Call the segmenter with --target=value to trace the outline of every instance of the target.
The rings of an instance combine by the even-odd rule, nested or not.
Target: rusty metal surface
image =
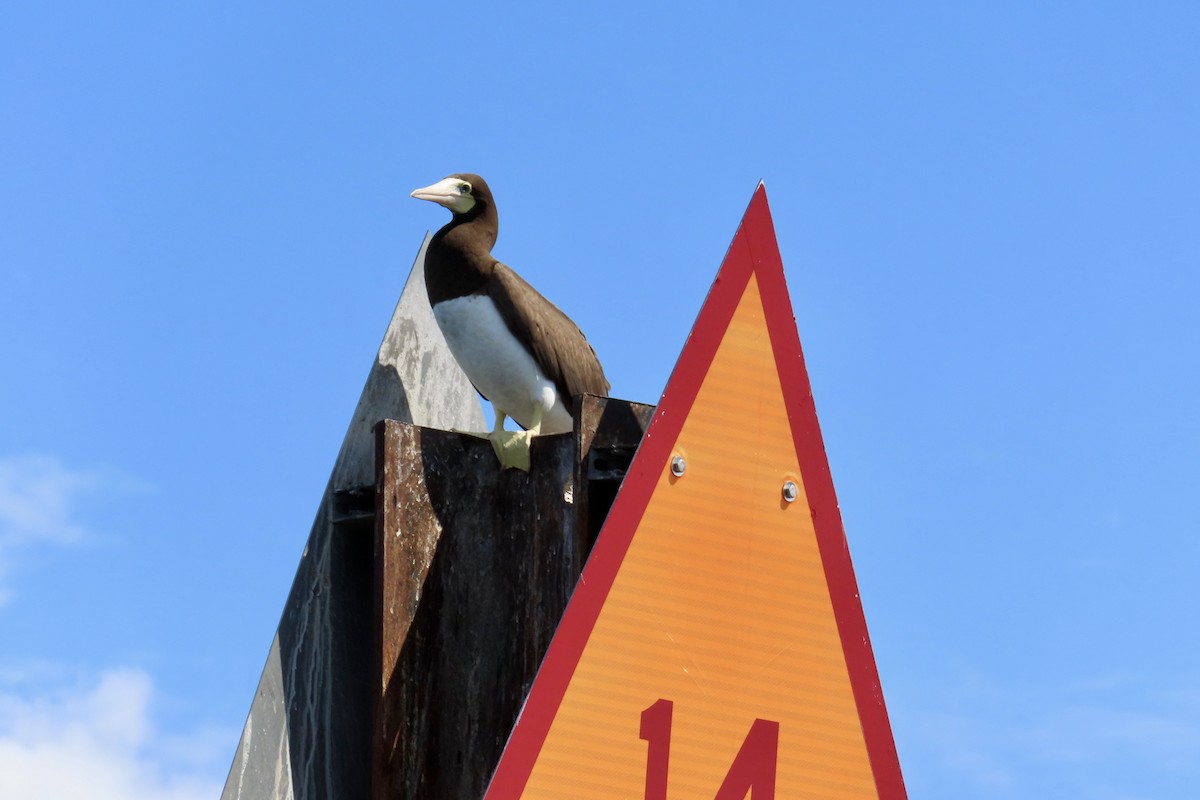
[[[635,448],[652,407],[592,397],[582,404],[575,433],[535,438],[530,473],[499,469],[487,440],[388,421],[377,428],[376,596],[378,705],[374,728],[374,799],[425,798],[476,800],[481,797],[583,566],[596,533],[593,521],[612,499],[597,503],[585,474],[588,451],[579,448],[584,440],[594,449],[617,452]]]
[[[492,764],[496,761],[582,565],[581,533],[572,502],[577,463],[570,434],[535,440],[530,473],[499,469],[489,442],[471,437],[385,422],[376,556],[382,657],[376,798],[480,798]]]
[[[602,526],[626,472],[655,411],[652,405],[626,402],[592,395],[583,395],[580,399],[580,411],[577,418],[576,429],[581,457],[581,476],[586,482],[588,489],[579,500],[579,512],[587,521],[586,549],[589,553]]]

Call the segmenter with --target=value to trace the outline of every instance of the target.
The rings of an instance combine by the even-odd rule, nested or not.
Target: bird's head
[[[432,201],[449,209],[456,215],[466,215],[479,205],[491,205],[491,196],[487,185],[481,177],[474,174],[465,173],[452,175],[432,185],[411,192],[413,198]]]

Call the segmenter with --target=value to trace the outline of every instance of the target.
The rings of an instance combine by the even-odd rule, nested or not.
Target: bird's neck
[[[427,250],[425,265],[426,286],[431,303],[479,291],[494,269],[495,261],[490,252],[497,238],[498,228],[495,212],[469,214],[456,217],[435,234]],[[485,207],[481,211],[491,210]]]

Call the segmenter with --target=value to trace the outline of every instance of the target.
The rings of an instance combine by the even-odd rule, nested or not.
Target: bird
[[[593,349],[576,323],[491,252],[499,234],[496,203],[485,179],[474,173],[457,173],[410,193],[413,198],[434,202],[452,211],[452,220],[433,235],[425,256],[425,283],[433,314],[454,358],[481,396],[492,404],[496,416],[492,431],[487,435],[503,468],[529,469],[530,438],[537,435],[570,432],[573,428],[573,397],[585,393],[607,396],[611,386]],[[505,419],[512,418],[524,431],[505,431]]]

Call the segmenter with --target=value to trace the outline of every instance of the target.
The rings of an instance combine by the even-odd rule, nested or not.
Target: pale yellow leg
[[[534,423],[528,431],[509,431],[503,430],[505,415],[497,409],[496,414],[496,424],[488,437],[503,469],[514,468],[528,472],[531,464],[530,453],[531,438],[539,433],[544,410],[539,405],[534,412]]]

